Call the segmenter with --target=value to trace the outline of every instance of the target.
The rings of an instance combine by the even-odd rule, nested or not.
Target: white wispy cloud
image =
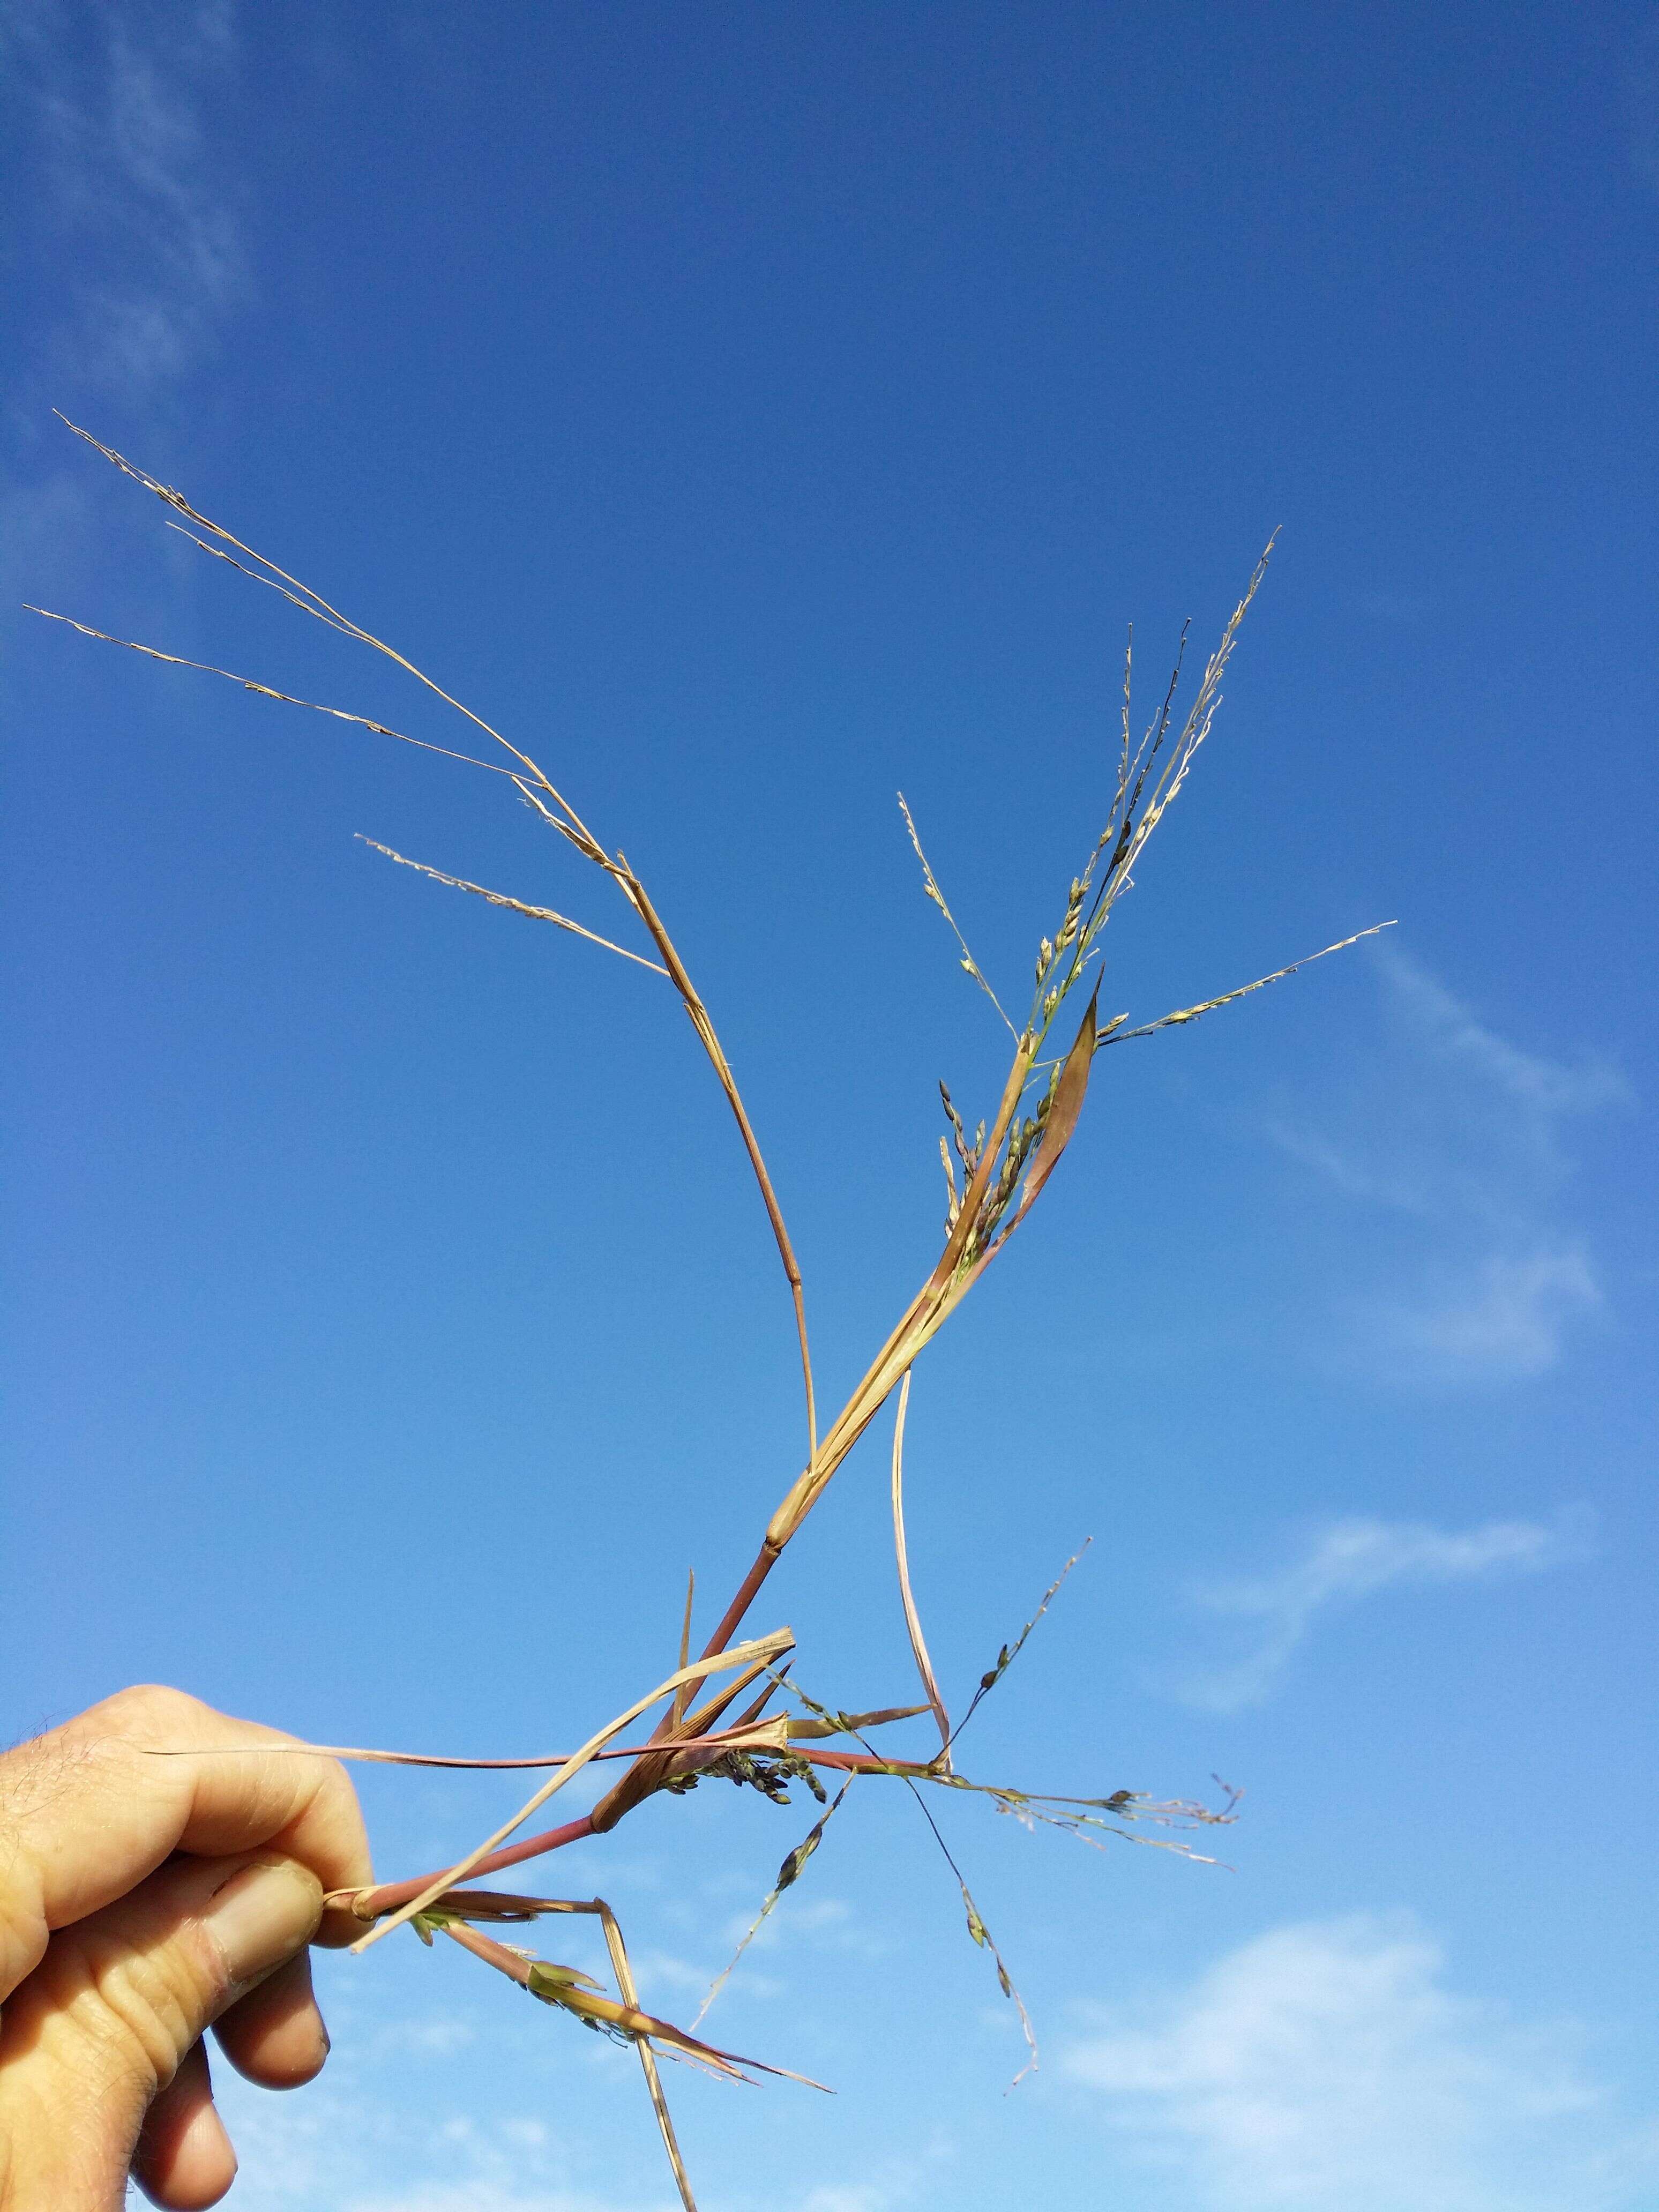
[[[1173,2185],[1184,2212],[1640,2212],[1659,2190],[1659,2124],[1625,2118],[1615,2090],[1586,2072],[1581,2036],[1570,2023],[1521,2023],[1500,2009],[1448,1990],[1440,1951],[1409,1916],[1358,1916],[1279,1928],[1233,1951],[1153,2018],[1113,2010],[1061,2062],[1071,2080],[1099,2093],[1106,2121],[1127,2152]]]
[[[742,2202],[757,2212],[899,2212],[919,2201],[925,2203],[960,2200],[960,2179],[941,2194],[941,2183],[956,2166],[956,2150],[945,2130],[934,2127],[905,2153],[878,2160],[872,2170],[858,2178],[803,2184],[768,2185],[766,2196],[759,2201],[746,2193]]]
[[[534,2022],[543,2050],[529,2069],[499,2018],[491,2021],[492,2045],[482,2054],[449,2051],[430,2031],[439,2015],[423,2015],[413,2039],[395,2034],[396,1996],[364,1996],[348,2018],[337,2017],[337,2048],[321,2080],[295,2096],[271,2097],[221,2065],[215,2069],[216,2094],[241,2160],[234,2202],[250,2212],[677,2212],[679,2202],[631,2056],[593,2037],[566,2038],[565,2056],[603,2062],[609,2084],[549,2074],[544,2020]],[[951,2154],[949,2143],[930,2136],[900,2157],[854,2157],[843,2174],[760,2174],[705,2142],[696,2176],[738,2212],[902,2212]],[[688,2085],[672,2069],[668,2090],[677,2106]],[[526,2105],[526,2087],[545,2103]]]
[[[35,623],[15,604],[71,593],[97,541],[105,559],[142,526],[132,502],[89,470],[78,446],[51,416],[54,405],[143,450],[145,423],[163,417],[191,374],[210,362],[253,292],[234,178],[215,115],[240,65],[232,0],[168,5],[138,0],[14,0],[0,11],[0,76],[7,127],[27,164],[33,187],[9,228],[12,293],[21,306],[10,331],[3,404],[11,458],[0,491],[0,622]]]
[[[823,2184],[813,2188],[801,2202],[800,2212],[884,2212],[896,2201],[890,2191],[880,2184]]]
[[[1570,1328],[1605,1304],[1607,1294],[1589,1240],[1563,1205],[1571,1167],[1565,1135],[1571,1120],[1629,1102],[1628,1086],[1613,1064],[1590,1054],[1566,1063],[1528,1051],[1500,1035],[1417,962],[1389,947],[1372,955],[1389,1017],[1387,1041],[1348,1083],[1346,1093],[1273,1116],[1267,1132],[1281,1150],[1347,1199],[1395,1216],[1403,1231],[1394,1281],[1386,1288],[1345,1288],[1336,1303],[1345,1358],[1390,1381],[1410,1384],[1499,1382],[1539,1374],[1559,1360]]]
[[[493,2180],[428,2184],[347,2197],[340,2203],[337,2212],[666,2212],[679,2201],[671,2180],[659,2197],[626,2198]],[[918,2161],[902,2168],[884,2169],[878,2178],[866,2179],[773,2186],[766,2199],[766,2212],[896,2212],[913,2197]]]
[[[1623,1077],[1610,1064],[1591,1054],[1568,1066],[1522,1050],[1478,1021],[1469,1009],[1420,964],[1391,946],[1376,956],[1391,989],[1439,1050],[1525,1109],[1528,1138],[1546,1151],[1553,1148],[1555,1121],[1563,1115],[1594,1109],[1623,1099],[1627,1094]]]
[[[586,2193],[520,2188],[510,2184],[468,2183],[421,2185],[410,2190],[350,2197],[341,2203],[338,2212],[666,2212],[679,2202],[671,2182],[665,2195],[647,2200],[599,2198]],[[793,2194],[769,2198],[768,2212],[890,2212],[905,2200],[908,2189],[884,2181],[830,2183],[811,2185],[804,2195]]]
[[[95,568],[105,613],[142,634],[151,608],[119,556],[144,548],[131,574],[147,574],[155,556],[155,526],[106,470],[100,474],[51,412],[57,406],[143,458],[155,451],[148,427],[163,422],[253,295],[248,258],[236,206],[235,167],[216,118],[240,63],[233,0],[157,5],[155,0],[13,0],[0,9],[0,100],[33,187],[9,227],[11,291],[20,306],[9,337],[3,404],[8,453],[0,488],[0,635],[43,627],[17,603],[73,601]],[[125,579],[112,602],[110,578]]]
[[[438,2184],[364,2196],[352,2196],[340,2203],[340,2212],[667,2212],[668,2197],[624,2204],[621,2200],[557,2190],[550,2191],[497,2182],[471,2182]]]
[[[846,1900],[831,1896],[794,1898],[793,1893],[787,1905],[772,1914],[755,1929],[745,1958],[743,1983],[751,1995],[757,1993],[753,1978],[747,1972],[748,1959],[754,1954],[770,1955],[775,1966],[783,1967],[792,1954],[828,1951],[871,1960],[885,1957],[889,1944]],[[725,1928],[726,1940],[735,1945],[753,1927],[758,1899],[742,1912],[729,1917]]]
[[[1378,1354],[1391,1366],[1419,1380],[1521,1376],[1540,1373],[1557,1363],[1570,1320],[1605,1304],[1601,1284],[1583,1244],[1541,1243],[1516,1255],[1492,1253],[1463,1271],[1437,1267],[1418,1297],[1409,1301],[1376,1301],[1366,1309]]]
[[[1492,1521],[1464,1531],[1444,1531],[1425,1523],[1355,1516],[1337,1520],[1313,1534],[1289,1563],[1272,1575],[1196,1585],[1188,1595],[1198,1607],[1237,1623],[1245,1647],[1221,1663],[1191,1670],[1176,1686],[1182,1700],[1208,1711],[1230,1713],[1260,1702],[1273,1690],[1322,1613],[1395,1587],[1416,1588],[1491,1580],[1503,1575],[1535,1573],[1585,1555],[1588,1527],[1571,1516],[1548,1525],[1529,1521]]]
[[[410,2053],[445,2057],[470,2046],[477,2039],[478,2030],[471,2021],[447,2014],[434,2014],[402,2018],[387,2021],[375,2032],[374,2048],[377,2055],[394,2057]]]
[[[138,404],[212,352],[225,316],[249,296],[249,276],[239,222],[203,121],[210,102],[235,70],[237,48],[231,0],[200,0],[193,6],[161,8],[131,0],[90,7],[73,0],[21,0],[6,14],[4,41],[16,122],[34,138],[40,189],[31,204],[29,244],[42,310],[35,331],[34,374],[70,379],[75,391],[106,388]]]
[[[397,2071],[397,2055],[378,2037],[374,2060],[336,2055],[322,2081],[297,2096],[276,2099],[246,2084],[227,2068],[216,2069],[215,2090],[241,2160],[234,2201],[250,2212],[669,2212],[678,2198],[665,2167],[661,2189],[600,2193],[569,2185],[570,2150],[538,2115],[495,2110],[479,2122],[463,2106],[466,2090],[460,2078],[422,2075],[418,2090]],[[648,2160],[654,2130],[646,2106],[638,2142]]]

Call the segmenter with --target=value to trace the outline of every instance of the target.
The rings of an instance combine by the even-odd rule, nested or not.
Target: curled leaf
[[[546,2003],[562,2003],[572,1989],[577,1987],[597,1990],[600,1986],[592,1978],[574,1968],[552,1962],[535,1960],[529,1962],[529,1972],[525,1985],[531,1994]]]
[[[1063,1065],[1038,1152],[1026,1179],[1014,1225],[1033,1203],[1053,1171],[1075,1130],[1084,1104],[1097,1042],[1097,1009],[1100,987],[1097,981],[1073,1044]]]

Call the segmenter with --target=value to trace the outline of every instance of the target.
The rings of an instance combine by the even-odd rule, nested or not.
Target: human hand
[[[222,2052],[242,2074],[268,2087],[295,2087],[321,2069],[329,2043],[312,1990],[307,1945],[349,1942],[364,1929],[345,1914],[323,1911],[324,1893],[373,1879],[360,1808],[343,1767],[324,1759],[226,1754],[227,1747],[291,1741],[276,1731],[230,1718],[174,1689],[130,1688],[0,1759],[0,2212],[118,2212],[130,2173],[155,2203],[183,2212],[218,2203],[235,2177],[236,2156],[214,2105],[203,2033],[211,2024]]]

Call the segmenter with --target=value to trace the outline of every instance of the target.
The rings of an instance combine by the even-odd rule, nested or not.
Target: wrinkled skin
[[[322,1908],[325,1893],[372,1880],[360,1808],[343,1769],[320,1757],[265,1757],[228,1747],[289,1741],[276,1731],[226,1717],[177,1690],[151,1686],[126,1690],[0,1758],[0,2212],[119,2212],[130,2176],[155,2203],[185,2212],[217,2203],[234,2179],[237,2160],[213,2101],[204,2033],[246,2076],[272,2089],[298,2087],[319,2072],[329,2043],[311,1988],[308,1946],[349,1942],[362,1925]]]

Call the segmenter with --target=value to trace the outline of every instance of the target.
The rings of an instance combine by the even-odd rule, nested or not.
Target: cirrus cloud
[[[1423,1588],[1487,1582],[1506,1575],[1534,1574],[1585,1556],[1589,1522],[1582,1516],[1563,1516],[1552,1523],[1496,1520],[1462,1531],[1440,1530],[1426,1523],[1350,1516],[1333,1522],[1311,1534],[1297,1555],[1274,1574],[1198,1583],[1188,1594],[1195,1606],[1239,1624],[1244,1647],[1226,1661],[1192,1670],[1176,1686],[1183,1703],[1227,1714],[1261,1702],[1279,1683],[1293,1656],[1322,1613],[1392,1588]]]
[[[1111,2011],[1063,2062],[1072,2081],[1099,2094],[1107,2122],[1158,2193],[1141,2201],[1202,2212],[1644,2212],[1659,2188],[1659,2124],[1624,2115],[1615,2090],[1586,2071],[1583,2036],[1571,2023],[1521,2023],[1502,2009],[1448,1988],[1441,1951],[1410,1914],[1355,1916],[1280,1927],[1237,1948],[1166,2005],[1158,2019]]]
[[[1565,1135],[1571,1121],[1630,1103],[1629,1086],[1610,1061],[1588,1054],[1571,1061],[1548,1059],[1503,1037],[1419,963],[1392,947],[1370,954],[1390,1020],[1368,1067],[1346,1073],[1344,1092],[1272,1115],[1266,1133],[1281,1151],[1346,1200],[1394,1219],[1397,1255],[1389,1282],[1343,1286],[1334,1301],[1346,1362],[1406,1386],[1504,1382],[1541,1374],[1559,1361],[1571,1328],[1606,1305],[1606,1288],[1588,1239],[1564,1208],[1563,1195],[1572,1170]]]

